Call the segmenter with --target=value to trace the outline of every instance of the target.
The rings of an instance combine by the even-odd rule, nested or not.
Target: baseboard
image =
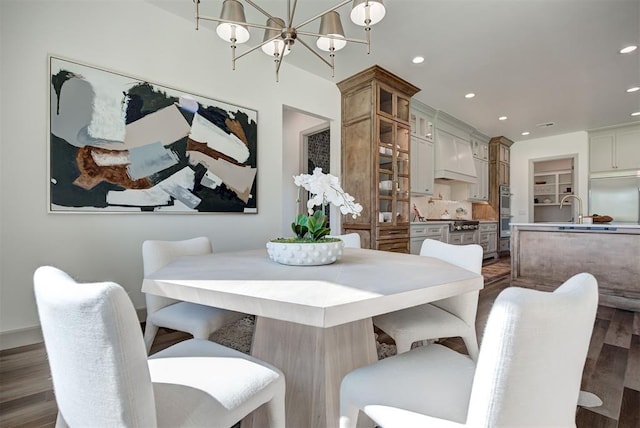
[[[43,342],[42,332],[40,326],[31,327],[1,332],[0,333],[0,350],[10,349],[34,344]]]
[[[40,326],[36,326],[8,331],[0,332],[0,351],[43,342],[43,338]],[[146,321],[146,307],[136,309],[136,313],[140,322]]]

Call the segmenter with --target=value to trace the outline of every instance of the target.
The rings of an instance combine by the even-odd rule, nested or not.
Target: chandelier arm
[[[298,43],[299,42],[315,55],[318,58],[322,61],[332,69],[333,69],[333,65],[323,57],[319,54],[310,46],[300,38],[297,39]]]
[[[296,30],[297,29],[319,18],[323,15],[339,8],[352,1],[353,0],[342,0],[340,3],[310,18],[295,26]]]
[[[273,16],[267,12],[251,0],[245,0],[247,4],[251,5],[254,8],[260,12],[268,18],[273,19],[274,19],[274,16]]]
[[[288,26],[291,27],[293,26],[293,20],[297,6],[297,0],[294,0],[293,8],[291,8],[291,0],[287,0],[288,18]]]
[[[276,35],[276,36],[264,41],[258,45],[250,49],[235,57],[236,60],[241,58],[267,44],[280,37],[280,35]]]
[[[331,39],[340,40],[357,43],[364,44],[368,44],[370,43],[366,40],[360,39],[356,39],[336,36],[328,34],[310,33],[312,32],[297,31],[297,34],[300,35],[315,37],[322,37]]]
[[[199,30],[199,21],[200,17],[199,12],[199,6],[200,0],[193,0],[195,5],[195,20],[196,24],[195,29],[198,30]]]

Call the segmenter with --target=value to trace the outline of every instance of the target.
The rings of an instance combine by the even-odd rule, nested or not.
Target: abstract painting
[[[70,60],[50,56],[49,176],[50,180],[49,208],[51,212],[136,212],[201,213],[224,212],[257,213],[257,111],[218,101]]]

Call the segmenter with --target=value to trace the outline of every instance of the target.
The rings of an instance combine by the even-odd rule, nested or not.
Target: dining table
[[[332,264],[317,266],[290,266],[271,261],[265,249],[217,253],[179,258],[144,278],[142,292],[255,315],[256,319],[250,354],[281,369],[286,379],[286,426],[292,428],[330,428],[339,426],[339,395],[341,379],[349,372],[359,367],[373,363],[378,359],[372,317],[481,289],[483,285],[483,276],[435,258],[367,249],[345,248],[342,257]],[[259,409],[243,420],[243,426],[267,427],[265,412]]]

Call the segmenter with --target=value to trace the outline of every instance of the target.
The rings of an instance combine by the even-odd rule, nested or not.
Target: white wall
[[[572,133],[514,143],[511,148],[510,179],[512,195],[512,208],[513,222],[533,222],[533,215],[531,201],[533,201],[532,188],[530,181],[530,160],[543,160],[552,158],[577,156],[575,171],[576,188],[574,193],[582,199],[585,212],[587,208],[588,194],[588,132],[581,131]]]
[[[0,348],[12,346],[7,341],[9,333],[38,326],[38,320],[32,290],[32,274],[39,265],[50,264],[67,271],[81,281],[112,280],[124,285],[137,308],[145,306],[140,289],[142,276],[141,244],[144,239],[180,239],[200,235],[211,237],[216,251],[263,247],[268,239],[283,233],[283,170],[283,155],[288,149],[283,141],[283,105],[330,119],[332,144],[340,144],[340,95],[336,85],[284,63],[280,72],[280,83],[276,83],[270,60],[258,52],[238,60],[235,73],[231,71],[229,47],[208,30],[195,31],[193,22],[180,18],[146,2],[136,1],[113,1],[1,0],[0,5],[0,94],[1,132],[0,201]],[[161,214],[47,214],[47,185],[48,53],[99,66],[193,93],[258,110],[258,215],[231,214],[189,215]],[[192,9],[192,1],[184,1],[184,7]]]

